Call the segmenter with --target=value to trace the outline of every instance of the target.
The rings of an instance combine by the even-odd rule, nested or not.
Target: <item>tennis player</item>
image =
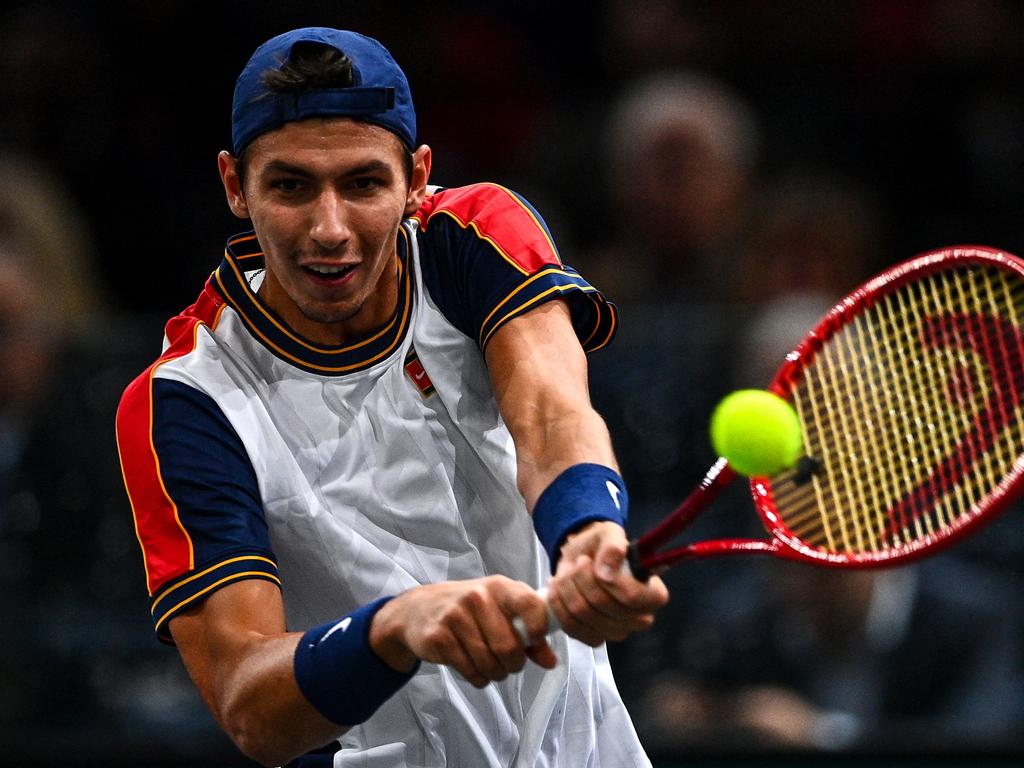
[[[561,259],[541,218],[522,198],[495,183],[443,189],[428,186],[432,150],[416,143],[416,120],[406,76],[379,42],[352,32],[308,27],[277,36],[258,48],[237,80],[232,111],[232,150],[218,157],[229,208],[255,230],[233,237],[195,304],[167,323],[162,356],[126,389],[116,418],[121,463],[144,558],[156,633],[177,648],[211,712],[244,753],[270,766],[583,766],[613,768],[650,765],[613,683],[604,643],[648,627],[668,596],[662,581],[637,582],[623,569],[627,499],[604,423],[588,403],[586,353],[609,343],[616,326],[615,308]],[[548,604],[565,631],[548,633]],[[525,644],[513,626],[518,618],[527,628]],[[547,603],[535,590],[547,584]]]

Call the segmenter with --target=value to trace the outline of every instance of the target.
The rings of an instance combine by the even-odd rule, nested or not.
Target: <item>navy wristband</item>
[[[533,512],[533,524],[538,537],[548,554],[552,573],[556,570],[561,546],[567,536],[587,523],[595,521],[613,521],[625,527],[628,513],[628,496],[622,478],[611,468],[598,464],[585,463],[572,466],[558,475],[537,500]]]
[[[369,632],[374,614],[392,597],[384,597],[352,612],[342,619],[310,629],[301,637],[294,656],[295,677],[301,692],[324,717],[338,725],[356,725],[365,721],[415,674],[420,663],[409,673],[398,672],[386,664],[372,649],[369,642]]]

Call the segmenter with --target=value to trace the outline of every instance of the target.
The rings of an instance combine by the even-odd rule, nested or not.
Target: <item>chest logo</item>
[[[410,348],[404,362],[404,368],[407,374],[419,391],[423,397],[428,397],[435,392],[435,388],[422,365],[414,348]]]

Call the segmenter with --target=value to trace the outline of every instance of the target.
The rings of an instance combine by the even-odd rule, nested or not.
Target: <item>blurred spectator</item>
[[[13,651],[20,646],[24,627],[12,618],[25,615],[28,603],[30,563],[25,540],[37,528],[41,512],[34,496],[23,488],[20,476],[27,442],[34,425],[35,409],[44,392],[39,384],[47,379],[53,362],[52,340],[43,323],[44,288],[29,271],[21,259],[13,254],[8,244],[0,244],[0,615],[7,617],[0,625],[0,675],[4,680],[0,702],[0,726],[18,717],[21,697],[29,679],[21,657]]]
[[[185,751],[219,738],[177,659],[163,652],[138,607],[137,584],[142,582],[130,512],[125,503],[112,427],[116,405],[123,387],[154,353],[139,340],[160,337],[145,318],[118,315],[105,305],[97,278],[89,230],[64,186],[32,158],[7,152],[0,163],[0,613],[9,618],[0,629],[0,746],[16,761],[45,755],[55,734],[89,733],[80,755],[96,749],[110,755],[108,740],[121,741],[129,732],[159,734],[167,721],[187,721],[200,739]]]
[[[25,591],[31,582],[26,537],[38,529],[42,512],[35,494],[26,485],[26,465],[34,437],[43,427],[42,413],[48,398],[53,398],[62,348],[99,305],[98,290],[91,269],[89,243],[84,224],[56,181],[31,159],[8,151],[0,155],[0,529],[5,557],[0,559],[3,582]],[[13,591],[3,590],[9,599]]]
[[[941,558],[898,570],[843,572],[792,563],[764,562],[744,588],[761,596],[759,600],[733,600],[724,590],[741,586],[735,582],[710,588],[700,602],[702,619],[679,632],[663,649],[665,668],[675,670],[648,688],[645,708],[637,719],[645,725],[649,742],[674,751],[727,744],[723,751],[787,750],[934,753],[955,750],[1018,748],[1024,717],[1019,707],[1020,647],[1014,592],[1004,580],[979,582],[977,573]]]
[[[698,73],[669,73],[654,75],[628,86],[614,110],[607,130],[610,197],[613,215],[607,245],[580,262],[597,286],[615,286],[614,297],[622,303],[683,300],[722,301],[727,295],[734,252],[750,216],[760,141],[758,122],[748,104],[724,83]]]
[[[785,357],[837,301],[884,266],[899,259],[883,252],[884,226],[880,203],[871,189],[846,176],[822,168],[788,171],[765,185],[756,217],[736,254],[736,267],[731,288],[734,307],[743,312],[736,361],[731,379],[733,386],[766,387]]]
[[[8,254],[20,259],[37,274],[45,277],[47,298],[42,313],[52,332],[58,339],[79,332],[83,325],[100,313],[105,303],[102,282],[95,269],[96,258],[89,226],[62,183],[30,157],[9,150],[0,154],[0,240],[15,252]]]
[[[54,577],[67,571],[40,569],[39,533],[44,520],[54,512],[44,506],[34,475],[44,468],[34,466],[33,450],[38,435],[53,428],[43,415],[48,401],[57,396],[61,351],[79,323],[84,321],[93,308],[86,242],[73,209],[62,196],[60,187],[28,158],[5,154],[0,162],[0,548],[0,598],[4,603],[3,615],[37,619],[41,605],[37,597],[48,592]],[[44,697],[38,686],[54,670],[66,680],[64,689],[74,694],[86,672],[38,654],[38,649],[30,639],[36,623],[4,622],[1,640],[5,682],[0,710],[0,726],[24,725],[40,715]],[[52,479],[55,455],[46,457],[45,473]]]
[[[645,680],[637,688],[642,735],[653,750],[667,754],[693,749],[712,752],[888,750],[909,752],[1018,747],[1024,717],[1019,693],[1022,688],[1020,613],[1012,586],[1012,573],[957,551],[918,566],[885,572],[839,572],[776,561],[735,560],[687,565],[669,577],[674,599],[652,636],[637,638],[621,656],[625,669]],[[788,172],[765,186],[762,202],[736,254],[738,267],[731,285],[735,344],[725,388],[765,386],[784,358],[836,301],[896,257],[880,252],[884,236],[883,218],[874,191],[836,173],[819,170]],[[742,516],[735,504],[717,505],[713,513],[724,525],[703,521],[690,537],[757,535],[750,500]]]
[[[623,321],[616,344],[591,361],[592,398],[610,425],[634,503],[634,518],[641,527],[647,510],[663,510],[668,502],[699,479],[700,468],[711,462],[705,434],[707,416],[728,374],[733,320],[723,303],[731,297],[733,256],[752,214],[760,140],[758,121],[743,98],[715,78],[689,71],[649,75],[623,89],[605,128],[609,220],[599,228],[605,238],[589,252],[581,252],[573,263],[622,308]]]

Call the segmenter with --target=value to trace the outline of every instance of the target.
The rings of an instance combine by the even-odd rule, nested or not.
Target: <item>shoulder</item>
[[[500,184],[492,182],[478,182],[458,187],[431,186],[419,211],[412,215],[416,218],[424,222],[437,212],[446,212],[450,214],[463,214],[462,218],[469,219],[484,206],[495,203],[522,202],[523,198],[520,194]]]
[[[508,261],[522,271],[530,273],[552,264],[562,264],[557,249],[546,224],[541,216],[523,196],[508,188],[495,183],[482,182],[460,187],[437,188],[427,195],[422,206],[412,217],[418,223],[420,230],[431,235],[464,239],[469,243],[485,244],[496,250]]]
[[[547,226],[538,212],[519,194],[497,183],[480,183],[462,187],[431,190],[420,209],[411,217],[419,228],[420,262],[425,288],[442,314],[457,328],[484,348],[492,334],[508,321],[552,299],[567,299],[575,328],[586,351],[596,350],[610,341],[617,323],[615,310],[594,287],[562,261]]]

